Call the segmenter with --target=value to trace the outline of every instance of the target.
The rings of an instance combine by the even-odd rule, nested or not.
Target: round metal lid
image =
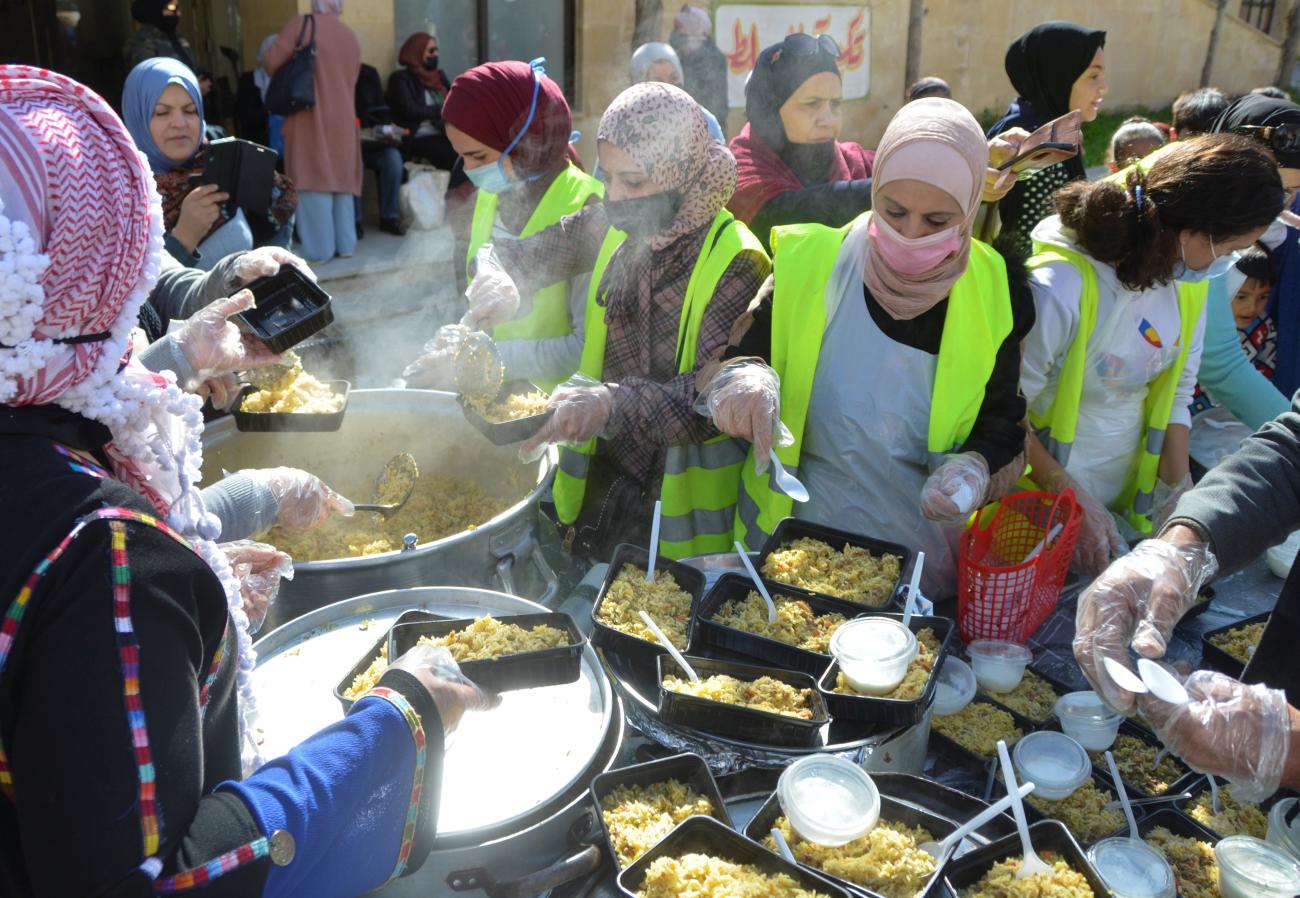
[[[502,704],[491,712],[467,714],[449,740],[443,769],[438,841],[486,837],[527,824],[540,809],[584,780],[602,747],[613,717],[615,699],[590,647],[585,648],[580,679],[572,684],[504,693]],[[259,661],[252,677],[260,714],[258,726],[266,758],[277,757],[323,727],[343,717],[343,709],[333,694],[333,687],[374,644],[402,611],[418,608],[449,617],[461,618],[546,611],[534,602],[491,591],[456,587],[426,587],[375,593],[331,604],[282,626],[255,643]]]

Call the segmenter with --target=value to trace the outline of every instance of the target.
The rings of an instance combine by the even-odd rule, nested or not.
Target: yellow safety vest
[[[746,450],[743,441],[722,435],[701,444],[671,446],[667,448],[664,477],[661,486],[662,514],[659,547],[662,555],[672,559],[731,550],[740,469]],[[676,354],[679,373],[689,373],[695,366],[698,337],[707,307],[722,276],[742,251],[766,255],[759,240],[725,209],[714,218],[688,283],[679,322]],[[586,326],[580,371],[595,380],[603,381],[607,330],[603,306],[597,302],[599,286],[611,258],[626,236],[622,231],[609,230],[593,271],[586,310]],[[595,437],[577,447],[562,447],[552,495],[561,522],[572,525],[582,509],[589,463],[598,446]]]
[[[814,224],[801,224],[774,228],[772,237],[774,284],[771,324],[771,364],[781,379],[781,418],[794,436],[794,444],[775,450],[786,468],[797,472],[824,333],[828,325],[824,293],[843,243],[855,223],[836,229]],[[1005,262],[997,252],[979,241],[972,241],[968,267],[951,290],[937,362],[927,440],[930,453],[949,453],[967,438],[978,416],[999,349],[1012,330],[1013,320]],[[752,449],[744,466],[734,535],[751,550],[757,550],[782,519],[791,515],[793,501],[769,485],[770,473],[755,474]]]
[[[572,333],[568,303],[569,282],[558,282],[536,291],[533,296],[532,311],[525,317],[501,323],[493,328],[491,336],[495,341],[530,340],[565,337]],[[556,223],[563,217],[580,211],[591,196],[603,196],[604,184],[570,164],[553,180],[518,237],[526,238]],[[471,228],[467,268],[483,244],[490,242],[498,208],[498,195],[484,190],[478,190]],[[549,391],[560,382],[553,380],[536,384]]]
[[[1145,437],[1136,449],[1137,461],[1133,475],[1120,494],[1115,511],[1125,514],[1128,521],[1139,533],[1152,533],[1151,512],[1161,453],[1178,386],[1208,294],[1208,283],[1190,284],[1177,283],[1181,348],[1176,362],[1150,382],[1144,406]],[[1030,421],[1043,445],[1062,466],[1066,466],[1075,437],[1086,368],[1087,344],[1097,324],[1099,302],[1096,273],[1091,262],[1082,254],[1065,248],[1035,241],[1035,254],[1027,263],[1031,269],[1059,261],[1069,264],[1080,274],[1082,282],[1079,328],[1061,366],[1056,393],[1050,408],[1042,416],[1030,411]]]

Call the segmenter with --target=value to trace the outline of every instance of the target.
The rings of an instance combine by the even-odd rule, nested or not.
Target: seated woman
[[[239,576],[212,540],[215,524],[194,487],[203,459],[197,399],[140,367],[127,353],[137,314],[157,275],[163,216],[139,152],[111,107],[84,86],[43,69],[0,65],[0,266],[12,273],[0,287],[0,397],[4,402],[0,425],[0,553],[7,561],[0,583],[8,608],[0,658],[0,891],[11,895],[170,894],[200,885],[211,896],[354,895],[371,891],[421,863],[433,834],[444,737],[466,709],[488,707],[488,697],[462,678],[448,656],[421,650],[404,655],[346,717],[264,764],[255,735],[251,647]],[[77,840],[76,863],[68,863],[67,838]]]
[[[1215,134],[1176,144],[1111,180],[1068,184],[1056,197],[1059,215],[1046,219],[1032,232],[1037,253],[1031,263],[1038,321],[1025,344],[1021,383],[1034,429],[1028,444],[1033,483],[1052,492],[1072,487],[1085,513],[1073,562],[1082,573],[1099,574],[1112,555],[1124,554],[1124,542],[1112,512],[1122,517],[1129,532],[1148,536],[1169,515],[1178,496],[1190,486],[1188,446],[1192,394],[1202,353],[1208,281],[1232,268],[1237,252],[1257,241],[1283,208],[1283,190],[1276,163],[1265,150],[1240,137]]]
[[[876,156],[871,208],[841,229],[811,223],[774,229],[774,272],[752,306],[752,321],[738,328],[727,363],[702,392],[714,421],[723,432],[755,443],[743,470],[735,535],[756,550],[784,517],[794,516],[895,541],[926,551],[923,590],[934,598],[956,594],[956,543],[969,512],[1002,496],[1023,472],[1025,404],[1018,391],[1020,343],[1033,323],[1033,307],[1022,265],[971,237],[986,172],[987,145],[974,116],[954,101],[930,97],[904,105],[888,125]],[[811,499],[799,506],[772,486],[766,471],[768,453],[782,421],[794,441],[775,450],[784,465],[803,480]]]
[[[399,63],[402,67],[390,75],[387,88],[387,96],[394,122],[408,132],[402,148],[405,158],[425,161],[443,170],[451,171],[457,156],[445,131],[443,120],[443,108],[451,82],[439,65],[437,36],[426,32],[417,32],[408,37],[399,51]]]
[[[163,202],[167,250],[186,266],[208,269],[229,254],[267,244],[289,246],[298,194],[288,178],[276,173],[266,216],[249,219],[241,208],[228,218],[223,204],[230,198],[214,185],[192,183],[204,173],[203,108],[198,83],[191,69],[173,59],[157,58],[140,63],[128,76],[123,90],[122,109],[133,140],[150,161]]]

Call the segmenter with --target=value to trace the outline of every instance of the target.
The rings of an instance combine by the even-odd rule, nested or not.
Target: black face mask
[[[787,143],[780,153],[781,157],[804,185],[814,185],[826,181],[835,151],[835,141],[827,141],[821,143],[803,144]]]
[[[439,58],[437,54],[425,60],[423,64],[427,70],[436,71],[438,68]]]
[[[615,201],[605,198],[603,202],[610,225],[635,239],[645,239],[667,230],[675,219],[683,198],[679,191],[666,191],[652,195]]]

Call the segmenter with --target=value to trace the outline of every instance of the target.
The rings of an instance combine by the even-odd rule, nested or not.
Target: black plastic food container
[[[1225,626],[1206,631],[1201,637],[1203,666],[1223,673],[1234,678],[1239,678],[1244,670],[1245,664],[1211,642],[1211,637],[1223,634],[1235,629],[1259,622],[1267,621],[1273,612],[1269,611],[1242,619]]]
[[[327,413],[280,412],[248,412],[242,410],[244,398],[255,389],[249,384],[242,388],[232,413],[236,423],[236,429],[242,432],[332,432],[340,429],[347,409],[350,382],[341,380],[324,382],[332,391],[343,396],[343,404],[337,412]]]
[[[1171,783],[1169,788],[1157,793],[1148,792],[1137,784],[1125,780],[1126,789],[1130,796],[1137,798],[1153,797],[1170,793],[1176,794],[1185,791],[1201,776],[1191,770],[1175,755],[1168,756],[1183,769],[1183,773]],[[1159,751],[1163,748],[1162,743],[1148,730],[1125,718],[1120,724],[1118,735],[1125,735],[1137,739]],[[1094,757],[1089,751],[1095,773],[1110,780],[1110,772],[1103,753],[1099,753]]]
[[[491,422],[484,418],[462,393],[457,400],[465,417],[473,427],[486,437],[493,445],[502,446],[523,442],[534,436],[554,414],[554,409],[549,409],[539,414],[497,423]],[[539,391],[540,388],[527,381],[515,380],[504,384],[494,401],[502,401],[512,395]]]
[[[864,548],[877,556],[888,554],[898,556],[900,573],[886,602],[878,606],[834,596],[829,597],[852,602],[863,610],[880,610],[899,599],[903,579],[910,572],[914,557],[913,551],[900,544],[878,540],[867,536],[854,534],[788,516],[780,522],[762,548],[756,568],[761,573],[768,556],[801,538],[811,538],[827,544],[837,551],[842,551],[848,545]]]
[[[1113,894],[1096,871],[1087,860],[1083,851],[1065,826],[1058,821],[1048,820],[1032,824],[1029,828],[1031,841],[1035,851],[1040,857],[1049,850],[1086,878],[1096,898],[1110,898]],[[950,861],[944,867],[944,878],[949,890],[957,895],[976,884],[997,862],[1009,857],[1022,857],[1022,848],[1018,834],[1012,834]]]
[[[351,699],[345,698],[343,693],[349,689],[354,679],[366,670],[387,644],[391,627],[386,629],[377,641],[337,684],[333,691],[346,713],[355,702]],[[444,617],[420,610],[412,610],[401,613],[393,625],[418,622],[432,622],[444,620]]]
[[[628,544],[620,544],[615,549],[605,577],[592,608],[592,643],[608,652],[620,655],[644,670],[646,681],[654,676],[656,659],[667,651],[656,643],[618,630],[602,622],[599,615],[607,593],[625,564],[631,564],[645,571],[648,565],[648,553],[646,549]],[[695,620],[694,611],[704,593],[707,580],[706,575],[699,570],[667,559],[660,554],[656,559],[656,577],[660,573],[670,573],[678,586],[692,597],[692,612],[688,618],[686,628],[687,650],[691,648],[694,638]]]
[[[243,331],[262,340],[273,352],[282,353],[323,329],[334,320],[330,295],[313,280],[292,264],[284,264],[277,274],[255,280],[246,287],[254,296],[256,305],[234,316],[237,326]]]

